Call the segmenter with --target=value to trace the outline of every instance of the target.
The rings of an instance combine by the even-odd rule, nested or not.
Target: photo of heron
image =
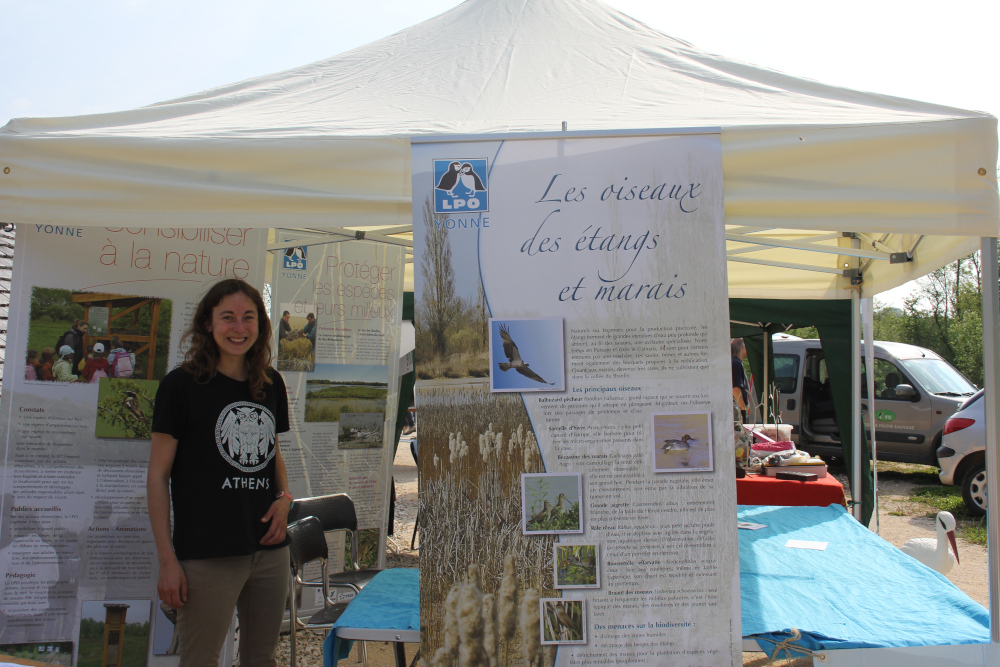
[[[540,602],[541,608],[540,618],[541,628],[541,644],[586,644],[585,601],[581,600],[558,598],[541,598]]]
[[[502,392],[565,391],[563,334],[563,318],[511,318],[497,319],[491,318],[489,322],[490,342],[490,391]]]
[[[579,544],[575,545],[556,543],[554,547],[553,569],[555,589],[588,588],[600,588],[599,563],[599,545],[593,544]]]
[[[127,378],[99,378],[95,435],[99,438],[116,438],[147,439],[151,438],[151,429],[153,404],[159,383],[157,380],[142,380]]]
[[[652,413],[651,420],[653,467],[655,472],[704,472],[713,470],[713,459],[711,414],[707,412],[694,412],[690,413]]]
[[[525,473],[521,475],[522,483],[522,533],[527,534],[550,534],[583,533],[582,508],[582,475],[578,473]]]

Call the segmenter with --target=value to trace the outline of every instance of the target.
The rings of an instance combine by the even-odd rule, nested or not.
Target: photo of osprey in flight
[[[529,368],[529,364],[522,359],[516,344],[509,334],[509,328],[500,323],[499,331],[503,345],[503,351],[508,360],[508,363],[498,362],[498,365],[501,371],[506,371],[510,369],[514,369],[520,374],[528,378],[544,384],[554,385],[554,383],[547,382],[541,377]]]

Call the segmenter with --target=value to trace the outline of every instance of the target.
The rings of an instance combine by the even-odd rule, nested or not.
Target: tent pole
[[[991,626],[991,642],[1000,644],[1000,513],[997,509],[997,502],[1000,497],[998,479],[998,462],[1000,458],[1000,439],[998,418],[998,381],[1000,377],[1000,338],[997,334],[1000,324],[998,293],[1000,274],[998,267],[997,239],[992,237],[981,237],[981,256],[983,293],[982,298],[983,349],[985,400],[986,442],[987,496],[993,499],[987,518],[987,539],[989,582],[989,603]]]
[[[852,460],[851,490],[853,503],[852,510],[853,516],[860,522],[863,515],[862,453],[861,442],[862,432],[860,377],[861,373],[861,357],[860,342],[861,336],[860,305],[860,289],[851,289],[852,309],[851,324],[852,328],[851,339],[851,398]]]
[[[768,418],[768,408],[770,395],[769,390],[769,349],[768,340],[770,335],[769,330],[769,322],[764,328],[763,351],[764,364],[763,371],[763,378],[764,382],[763,387],[763,423],[767,424],[771,423]],[[778,440],[777,433],[776,419],[775,422],[775,439]]]
[[[863,338],[865,342],[864,363],[863,367],[866,371],[861,375],[868,387],[862,386],[862,393],[867,393],[868,398],[866,403],[863,407],[862,414],[867,408],[869,428],[868,432],[871,454],[873,472],[874,506],[870,528],[878,535],[880,531],[877,461],[878,455],[876,436],[876,422],[874,404],[874,344],[873,317],[874,307],[873,296],[861,298]]]

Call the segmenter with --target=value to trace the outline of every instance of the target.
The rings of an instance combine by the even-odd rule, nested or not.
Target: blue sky
[[[0,0],[0,127],[13,117],[77,115],[121,110],[146,105],[330,57],[388,35],[457,6],[457,0],[369,0],[365,2],[318,0],[178,0],[168,3],[151,0]],[[995,36],[1000,10],[997,0],[966,0],[948,5],[922,0],[842,0],[834,4],[798,0],[705,0],[699,3],[665,2],[661,0],[608,0],[609,5],[661,31],[712,53],[836,85],[1000,114],[1000,90],[995,73],[998,57]]]
[[[491,373],[493,385],[496,389],[506,389],[551,390],[564,385],[563,376],[564,361],[563,344],[563,321],[558,318],[525,320],[511,319],[494,320],[491,323]],[[496,364],[509,361],[503,352],[503,344],[499,331],[500,324],[504,324],[517,347],[522,360],[528,364],[530,369],[549,383],[555,383],[554,387],[536,381],[519,373],[514,368],[502,372]]]

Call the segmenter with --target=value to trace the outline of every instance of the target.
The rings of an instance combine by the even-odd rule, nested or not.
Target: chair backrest
[[[347,494],[333,494],[329,495],[312,497],[296,500],[288,515],[288,521],[293,521],[311,516],[318,518],[322,524],[324,531],[347,530],[353,532],[357,530],[357,516],[353,502]]]
[[[316,517],[321,523],[324,531],[330,532],[337,531],[346,531],[350,533],[351,541],[351,567],[356,570],[361,568],[358,563],[359,547],[358,521],[354,504],[350,497],[346,494],[332,494],[323,496],[310,497],[296,500],[288,515],[289,521],[310,517]]]
[[[287,527],[287,533],[291,541],[289,547],[290,561],[293,573],[297,575],[305,564],[313,560],[320,558],[325,561],[328,557],[328,549],[322,524],[319,519],[313,516],[309,516],[291,523]]]

